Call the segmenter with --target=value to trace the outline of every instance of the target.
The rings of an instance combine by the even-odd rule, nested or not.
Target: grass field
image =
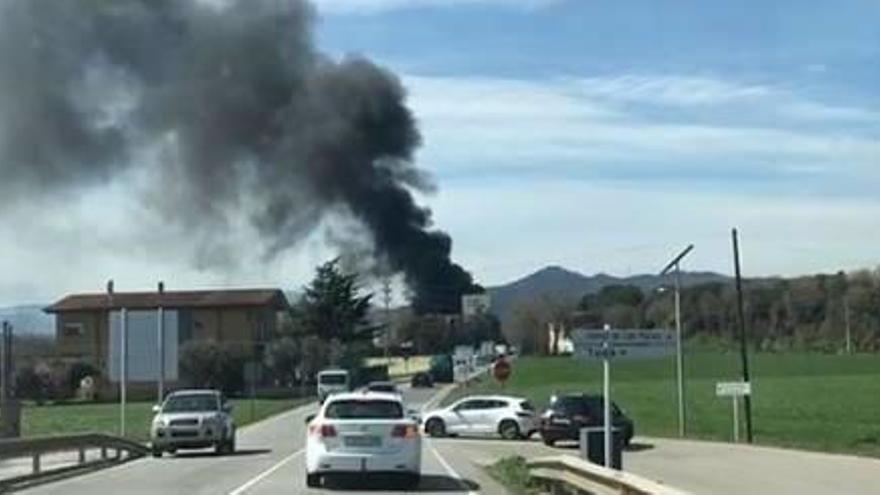
[[[102,403],[100,404],[78,404],[37,406],[29,405],[22,410],[22,432],[25,437],[93,432],[119,435],[120,407],[116,404]],[[240,427],[278,413],[308,401],[312,399],[256,399],[253,403],[253,409],[250,399],[232,400],[236,424]],[[153,415],[151,402],[129,403],[126,408],[126,436],[138,440],[148,440],[150,422]]]
[[[870,355],[841,356],[810,354],[759,354],[751,357],[753,392],[753,422],[756,443],[824,451],[853,453],[880,457],[880,356]],[[635,420],[637,434],[677,437],[674,360],[668,359],[615,362],[612,366],[612,397]],[[695,353],[687,355],[685,366],[689,437],[730,441],[732,434],[732,408],[730,400],[715,397],[715,382],[736,380],[739,373],[738,354]],[[487,392],[525,395],[539,406],[545,406],[553,392],[587,391],[597,393],[601,392],[601,364],[580,362],[569,358],[527,358],[517,360],[511,379],[503,387],[486,377],[474,386],[459,390],[446,399],[446,403],[466,394]]]

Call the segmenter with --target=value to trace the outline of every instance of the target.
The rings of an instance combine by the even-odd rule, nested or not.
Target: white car
[[[415,488],[420,480],[422,443],[417,421],[410,416],[398,394],[362,393],[337,393],[328,397],[317,414],[307,418],[306,467],[308,487],[318,487],[336,474],[398,474],[406,488]]]
[[[317,378],[317,393],[320,403],[323,403],[327,396],[336,393],[346,392],[350,390],[350,376],[347,370],[340,369],[327,369],[318,373]]]
[[[539,421],[531,404],[525,398],[504,396],[471,396],[462,399],[445,408],[429,412],[424,415],[424,427],[427,434],[437,437],[452,435],[498,435],[506,439],[529,438],[539,427]]]

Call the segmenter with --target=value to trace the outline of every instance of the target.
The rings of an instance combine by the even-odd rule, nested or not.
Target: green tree
[[[300,362],[301,354],[299,347],[294,339],[290,337],[282,337],[271,342],[266,346],[263,358],[264,364],[267,370],[276,381],[283,385],[292,385],[296,380],[296,370]]]
[[[366,325],[372,294],[359,295],[357,274],[344,274],[339,267],[338,258],[318,266],[315,277],[305,289],[299,308],[299,319],[305,333],[317,336],[326,341],[337,339],[344,345],[353,341],[370,339],[375,329]]]

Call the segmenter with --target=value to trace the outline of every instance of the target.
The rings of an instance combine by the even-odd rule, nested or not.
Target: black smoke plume
[[[312,44],[313,11],[302,1],[253,0],[3,0],[0,11],[0,194],[12,199],[101,184],[138,167],[151,167],[154,194],[145,196],[149,206],[180,226],[206,229],[220,237],[229,231],[228,212],[246,212],[271,257],[293,246],[329,212],[344,209],[368,229],[378,262],[404,274],[419,312],[447,312],[459,309],[459,295],[473,289],[471,275],[450,260],[451,240],[445,233],[432,229],[431,212],[415,203],[412,190],[430,190],[430,180],[412,161],[421,139],[412,114],[405,103],[405,91],[396,76],[360,57],[334,61],[316,51]]]

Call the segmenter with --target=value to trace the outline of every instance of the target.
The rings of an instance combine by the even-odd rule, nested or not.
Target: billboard
[[[128,311],[127,326],[127,380],[132,381],[154,381],[159,379],[158,312],[154,310],[134,311]],[[178,380],[179,316],[177,310],[164,310],[164,328],[165,380]],[[121,339],[121,311],[112,311],[109,316],[109,340],[107,361],[109,365],[109,381],[119,382],[122,344]]]

